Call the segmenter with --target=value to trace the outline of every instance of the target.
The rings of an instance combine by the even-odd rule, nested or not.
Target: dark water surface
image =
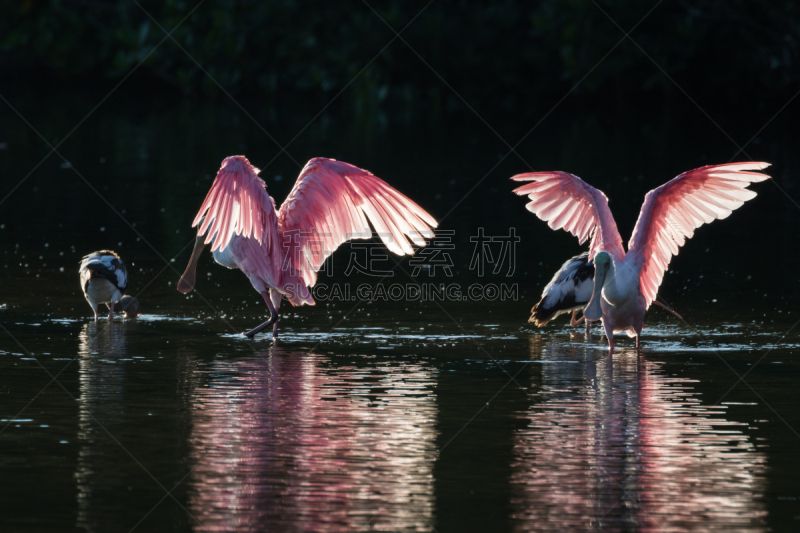
[[[529,310],[557,266],[580,249],[570,236],[548,230],[510,192],[509,176],[531,168],[571,170],[607,192],[626,242],[645,192],[686,169],[729,160],[737,149],[701,116],[684,123],[668,113],[622,118],[556,115],[512,154],[482,122],[474,120],[332,116],[316,120],[282,155],[262,130],[231,108],[130,111],[131,102],[111,102],[58,148],[71,164],[52,155],[0,207],[0,472],[1,531],[253,531],[270,530],[575,531],[794,531],[800,523],[800,420],[797,256],[799,209],[790,197],[800,197],[792,175],[799,163],[780,119],[747,149],[752,157],[774,162],[775,183],[758,184],[759,196],[727,219],[700,229],[672,264],[660,295],[687,319],[682,322],[658,309],[649,311],[640,354],[624,336],[611,358],[597,326],[589,340],[562,319],[540,330],[526,323]],[[301,163],[313,156],[336,157],[370,169],[418,201],[451,231],[452,275],[425,272],[416,280],[465,287],[473,283],[517,285],[517,297],[503,301],[320,301],[316,307],[282,308],[281,341],[244,339],[239,333],[265,319],[266,309],[243,276],[202,259],[196,293],[186,297],[174,290],[193,238],[190,223],[222,158],[243,152],[260,168],[279,204],[293,183]],[[131,272],[131,290],[142,302],[143,316],[135,321],[93,322],[78,285],[77,264],[81,255],[104,247],[120,251]],[[4,198],[48,152],[33,132],[3,109],[0,160]],[[519,234],[514,267],[480,277],[469,267],[479,226],[491,235]],[[69,131],[92,106],[62,101],[56,116],[22,99],[20,109],[51,143]],[[312,118],[264,114],[253,117],[285,144]],[[333,255],[333,274],[320,282],[376,286],[380,277],[344,275],[352,249],[345,247]],[[759,118],[746,123],[720,121],[737,138],[749,138],[764,123]],[[537,120],[522,120],[497,131],[514,144]],[[411,284],[408,258],[385,283]]]

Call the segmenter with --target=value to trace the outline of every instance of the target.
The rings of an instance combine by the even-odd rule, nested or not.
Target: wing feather
[[[755,197],[757,193],[746,188],[752,183],[769,179],[768,175],[752,171],[766,169],[770,164],[759,162],[747,162],[703,167],[682,174],[647,194],[629,244],[629,254],[633,254],[635,266],[639,267],[639,283],[648,307],[656,297],[657,292],[672,256],[677,255],[680,248],[699,226],[728,216],[745,202]]]
[[[193,222],[192,227],[199,226],[198,235],[207,234],[205,244],[213,242],[212,251],[225,249],[234,235],[257,239],[258,243],[271,248],[271,232],[265,228],[274,228],[276,224],[276,217],[274,205],[266,191],[265,183],[257,175],[259,171],[243,156],[231,156],[224,160],[211,188]]]
[[[414,202],[369,172],[344,162],[323,158],[314,158],[307,163],[292,190],[278,212],[279,230],[285,241],[290,234],[297,235],[296,242],[288,246],[291,266],[307,285],[313,286],[316,281],[316,273],[330,254],[343,243],[353,239],[367,239],[373,235],[372,227],[389,250],[399,255],[414,254],[410,242],[418,246],[425,246],[424,238],[434,238],[433,228],[438,225],[434,218]]]
[[[527,195],[530,201],[525,207],[547,223],[553,229],[564,229],[578,238],[582,244],[591,236],[589,260],[592,260],[598,251],[607,251],[620,261],[624,256],[622,241],[615,222],[608,207],[608,200],[602,192],[592,187],[576,176],[565,172],[532,172],[512,176],[512,180],[529,182],[513,190],[516,195]]]

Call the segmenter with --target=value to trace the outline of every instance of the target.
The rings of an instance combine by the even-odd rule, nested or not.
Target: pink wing
[[[433,228],[437,226],[436,220],[414,202],[371,173],[344,162],[323,158],[314,158],[307,163],[291,192],[281,207],[278,216],[279,231],[283,238],[291,266],[307,285],[313,286],[316,281],[316,273],[329,255],[343,243],[352,239],[369,239],[373,234],[370,223],[389,250],[399,255],[414,254],[409,240],[417,246],[425,246],[425,238],[434,238]]]
[[[613,255],[617,260],[621,260],[625,254],[615,221],[608,207],[608,201],[605,195],[576,176],[565,172],[534,172],[521,174],[511,177],[515,181],[532,181],[512,191],[519,196],[527,195],[531,201],[525,207],[547,223],[554,230],[563,229],[575,235],[582,245],[591,235],[589,258],[593,258],[598,251],[605,251]]]
[[[211,188],[191,226],[196,226],[202,221],[197,235],[202,235],[207,231],[206,245],[213,240],[212,251],[226,248],[234,234],[256,239],[259,243],[271,248],[271,228],[277,228],[274,203],[267,193],[264,181],[257,176],[259,170],[251,165],[244,156],[230,156],[224,160]]]
[[[629,244],[629,254],[634,254],[634,265],[641,267],[639,275],[640,289],[645,298],[648,307],[655,298],[671,257],[678,254],[679,249],[698,227],[713,220],[725,218],[746,201],[755,197],[757,193],[745,188],[752,183],[767,180],[769,176],[756,172],[747,171],[763,169],[771,165],[761,162],[746,162],[702,167],[682,174],[647,194]]]

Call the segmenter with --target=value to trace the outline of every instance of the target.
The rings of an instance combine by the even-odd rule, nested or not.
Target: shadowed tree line
[[[561,95],[580,82],[575,94],[595,96],[677,91],[673,83],[654,65],[654,61],[694,95],[732,102],[744,92],[763,98],[792,94],[799,84],[800,7],[797,2],[758,0],[666,0],[662,2],[634,0],[442,1],[356,1],[350,3],[310,0],[206,0],[181,24],[198,2],[191,0],[141,1],[141,7],[131,0],[14,0],[3,3],[0,19],[0,71],[19,79],[42,73],[66,82],[117,82],[144,59],[137,74],[183,93],[201,96],[220,94],[212,78],[234,96],[257,96],[278,106],[281,98],[294,94],[326,101],[347,86],[347,97],[362,105],[427,102],[446,107],[453,94],[439,76],[471,103],[490,102],[512,109],[535,96]],[[152,50],[166,35],[158,23],[172,35],[180,46],[168,39]],[[622,36],[636,25],[631,35],[641,48]],[[402,37],[387,45],[404,26]]]

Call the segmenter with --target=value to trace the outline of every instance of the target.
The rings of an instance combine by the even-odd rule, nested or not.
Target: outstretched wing
[[[329,255],[343,243],[352,239],[366,239],[372,236],[371,224],[389,250],[399,255],[410,255],[414,252],[409,242],[424,247],[426,238],[434,238],[433,228],[437,226],[436,220],[414,202],[371,173],[344,162],[323,158],[314,158],[307,163],[290,193],[278,212],[278,224],[292,269],[310,286],[314,285],[317,272]]]
[[[259,243],[271,248],[271,233],[268,229],[276,227],[276,215],[274,205],[266,190],[264,181],[257,176],[259,170],[251,165],[244,156],[230,156],[224,160],[211,188],[191,226],[201,224],[197,235],[204,235],[207,230],[206,244],[213,241],[212,250],[225,249],[234,235],[255,238]]]
[[[672,257],[699,226],[728,216],[746,201],[755,197],[756,193],[746,188],[752,183],[766,180],[770,176],[752,171],[765,169],[771,164],[760,162],[746,162],[702,167],[682,174],[647,194],[629,244],[629,254],[634,254],[634,265],[640,268],[639,279],[640,289],[645,298],[647,307],[655,299],[664,274]]]
[[[527,195],[531,201],[525,207],[548,224],[553,230],[564,229],[577,237],[582,245],[591,235],[589,260],[593,259],[597,252],[605,251],[613,255],[617,260],[621,260],[625,254],[615,221],[608,207],[608,201],[605,195],[576,176],[565,172],[534,172],[521,174],[511,177],[515,181],[527,181],[531,182],[513,190],[516,195]]]

